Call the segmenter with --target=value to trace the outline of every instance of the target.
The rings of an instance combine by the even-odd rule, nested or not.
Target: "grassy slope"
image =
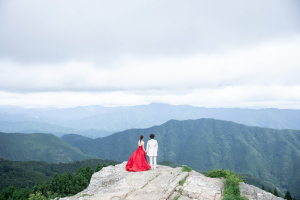
[[[50,183],[55,173],[61,174],[66,172],[70,172],[71,174],[75,175],[77,171],[80,167],[85,167],[90,166],[94,171],[98,163],[107,165],[111,162],[118,163],[110,160],[94,159],[90,159],[68,163],[49,163],[41,161],[11,161],[5,160],[0,158],[0,193],[7,187],[12,185],[19,189],[27,187],[31,188],[38,182],[45,182]]]
[[[11,134],[4,133],[0,133],[0,157],[5,159],[19,161],[25,161],[34,160],[50,162],[58,163],[59,162],[68,162],[90,158],[93,157],[84,154],[78,149],[73,147],[62,140],[58,137],[51,134],[31,134],[9,133]]]
[[[100,138],[89,141],[84,141],[76,146],[85,153],[97,156],[100,158],[122,161],[127,160],[136,148],[136,144],[140,135],[144,135],[147,139],[149,134],[154,133],[159,143],[158,161],[167,160],[180,164],[186,164],[194,169],[202,171],[208,171],[214,168],[222,168],[232,170],[239,173],[247,173],[262,180],[271,187],[279,187],[282,191],[287,189],[294,194],[300,195],[296,188],[300,183],[300,142],[300,131],[296,130],[279,130],[267,128],[251,127],[231,122],[211,119],[202,119],[198,120],[192,120],[180,121],[172,120],[160,126],[156,126],[146,129],[133,129],[120,132],[104,138]]]

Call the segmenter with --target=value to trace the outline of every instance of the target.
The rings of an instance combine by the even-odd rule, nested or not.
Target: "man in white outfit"
[[[150,163],[151,169],[156,169],[156,160],[158,148],[158,144],[156,140],[152,139],[156,136],[154,134],[150,134],[151,141],[150,139],[147,143],[147,147],[146,152],[150,159]]]

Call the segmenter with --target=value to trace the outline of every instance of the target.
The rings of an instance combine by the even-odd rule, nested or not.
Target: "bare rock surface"
[[[174,168],[158,165],[157,169],[140,172],[126,172],[125,167],[127,162],[122,162],[124,163],[114,166],[104,167],[101,171],[94,173],[88,188],[72,197],[60,198],[66,200],[73,200],[77,199],[82,200],[86,199],[113,200],[172,200],[179,196],[178,200],[219,200],[223,198],[224,185],[221,178],[209,178],[195,171],[189,172],[181,172],[181,168]],[[281,199],[256,187],[242,183],[240,185],[241,191],[241,195],[246,197],[250,200],[277,200]],[[184,179],[186,179],[182,187],[178,182]]]

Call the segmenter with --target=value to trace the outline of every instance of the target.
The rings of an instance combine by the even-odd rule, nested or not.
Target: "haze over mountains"
[[[9,133],[13,132],[30,133],[51,133],[61,137],[64,134],[77,134],[93,138],[104,137],[113,133],[133,128],[148,128],[155,125],[159,125],[164,123],[171,119],[184,120],[190,119],[209,118],[231,121],[250,126],[255,126],[282,129],[295,129],[300,130],[300,110],[284,109],[252,109],[230,108],[210,108],[196,107],[185,105],[176,106],[172,105],[152,103],[154,104],[136,106],[122,107],[86,106],[71,108],[26,108],[7,106],[0,106],[0,131]]]
[[[159,143],[159,150],[158,161],[169,160],[180,165],[184,164],[189,166],[196,170],[203,171],[209,171],[214,168],[225,168],[236,172],[249,174],[264,181],[267,185],[273,188],[278,187],[280,192],[284,193],[287,189],[296,196],[300,196],[298,189],[300,182],[300,130],[292,130],[288,129],[280,130],[268,128],[251,127],[227,121],[211,119],[199,119],[197,120],[187,120],[183,121],[171,120],[161,125],[145,129],[131,129],[113,134],[103,138],[92,139],[82,136],[73,134],[69,135],[64,135],[61,139],[51,134],[40,134],[0,133],[0,144],[1,152],[0,157],[10,160],[41,160],[49,162],[68,162],[76,160],[81,160],[90,157],[120,161],[126,161],[137,147],[137,140],[141,134],[145,136],[145,142],[147,142],[149,133],[154,133]]]

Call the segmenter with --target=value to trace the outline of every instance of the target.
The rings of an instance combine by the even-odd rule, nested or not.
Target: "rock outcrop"
[[[65,200],[73,200],[78,199],[82,200],[87,199],[112,200],[172,200],[179,196],[180,196],[178,200],[218,200],[222,199],[224,189],[224,185],[221,178],[209,178],[195,171],[189,172],[181,172],[181,168],[173,168],[159,165],[156,169],[142,172],[128,172],[125,170],[126,162],[123,162],[122,164],[106,167],[100,171],[93,174],[91,181],[87,189],[71,197],[61,198]],[[248,198],[250,200],[280,200],[282,199],[258,188],[244,183],[240,183],[241,195]],[[182,187],[179,183],[179,181],[183,180],[186,179]]]

